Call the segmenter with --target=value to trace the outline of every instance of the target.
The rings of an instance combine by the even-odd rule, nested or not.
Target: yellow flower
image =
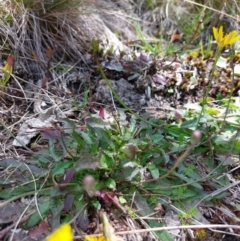
[[[238,30],[234,30],[224,36],[223,30],[223,26],[220,26],[220,28],[213,27],[213,31],[214,37],[217,43],[219,49],[221,49],[228,45],[231,45],[237,41],[240,40],[240,36],[237,31]]]
[[[46,239],[46,241],[73,241],[73,237],[72,230],[70,224],[64,224],[62,225],[57,229],[49,236]]]
[[[107,241],[106,237],[102,236],[86,236],[84,237],[85,241]]]

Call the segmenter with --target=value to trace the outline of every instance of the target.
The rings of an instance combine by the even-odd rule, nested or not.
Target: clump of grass
[[[84,8],[92,3],[84,0],[74,0],[68,1],[64,0],[46,1],[42,1],[36,0],[32,1],[26,0],[8,0],[6,1],[1,1],[0,6],[2,16],[0,22],[0,42],[2,46],[3,55],[8,55],[11,51],[18,57],[18,61],[29,73],[34,72],[40,72],[40,76],[43,71],[39,66],[39,62],[47,62],[48,58],[46,51],[49,47],[54,51],[52,56],[55,61],[70,60],[73,62],[83,58],[83,53],[86,48],[85,41],[79,25],[79,18],[80,14],[84,14]],[[34,68],[40,68],[36,71]],[[37,59],[33,56],[38,56]]]

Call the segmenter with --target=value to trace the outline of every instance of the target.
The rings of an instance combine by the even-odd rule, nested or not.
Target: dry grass
[[[0,41],[2,53],[6,56],[10,53],[14,53],[16,59],[18,57],[18,63],[29,72],[42,72],[41,76],[46,69],[42,68],[48,62],[49,58],[46,54],[46,50],[49,48],[53,50],[52,60],[56,62],[69,61],[69,60],[74,63],[80,60],[84,60],[83,55],[85,51],[89,49],[89,37],[85,34],[87,30],[83,25],[82,20],[84,16],[88,16],[94,12],[94,1],[80,0],[76,0],[68,1],[64,0],[46,1],[37,0],[33,1],[25,0],[21,1],[17,0],[0,1],[0,14],[2,15],[0,21]]]
[[[9,17],[11,21],[7,21],[1,18],[0,25],[0,33],[2,49],[3,53],[10,51],[13,51],[15,55],[21,57],[20,62],[38,61],[46,62],[48,60],[45,52],[48,47],[54,50],[53,58],[58,61],[64,58],[70,58],[74,60],[79,59],[82,55],[84,48],[84,42],[79,36],[81,33],[78,27],[79,24],[78,17],[82,10],[74,6],[83,4],[83,1],[78,1],[78,5],[75,0],[73,5],[70,4],[68,8],[62,8],[66,5],[60,1],[55,1],[56,4],[49,5],[45,4],[41,4],[41,1],[24,1],[24,3],[13,1],[2,1],[0,4],[0,8],[4,10],[4,15]],[[36,54],[35,58],[33,58],[33,52],[37,53]],[[30,72],[32,69],[28,65]],[[36,58],[37,55],[38,60]]]

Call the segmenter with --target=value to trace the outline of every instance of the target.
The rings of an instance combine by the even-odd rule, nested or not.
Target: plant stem
[[[215,59],[210,75],[207,88],[205,92],[204,97],[202,103],[202,108],[197,121],[196,128],[197,129],[202,116],[203,116],[207,102],[208,98],[208,94],[212,85],[212,80],[213,82],[214,75],[216,68],[217,62],[221,54],[221,50],[217,48],[216,54],[215,55]]]
[[[172,174],[172,173],[182,162],[189,154],[192,149],[193,149],[194,145],[192,144],[190,144],[182,155],[178,158],[176,162],[170,170],[164,175],[158,178],[154,179],[145,180],[140,183],[145,183],[149,182],[158,181],[163,179],[167,177]]]

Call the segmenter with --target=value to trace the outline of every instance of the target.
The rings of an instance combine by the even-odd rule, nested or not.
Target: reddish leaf
[[[61,178],[59,183],[61,184],[70,183],[73,179],[73,177],[76,171],[74,170],[76,169],[70,168],[66,170],[65,173]]]
[[[86,212],[81,212],[76,221],[76,225],[80,228],[85,232],[86,232],[89,227],[90,222],[88,216]]]
[[[36,52],[34,51],[31,52],[33,56],[35,59],[40,60],[40,59]]]
[[[65,197],[64,202],[64,210],[67,212],[69,212],[73,204],[74,198],[75,196],[73,194],[69,194]]]
[[[101,105],[99,112],[99,114],[98,114],[101,119],[104,119],[105,118],[104,109]]]
[[[151,60],[150,59],[148,55],[144,53],[140,53],[139,60],[140,58],[140,61],[147,63]]]
[[[7,62],[8,65],[12,67],[13,65],[14,59],[13,55],[9,54],[11,55],[8,55]]]
[[[48,81],[48,78],[46,77],[45,76],[42,82],[42,88],[45,89]]]
[[[44,236],[45,236],[44,234],[48,233],[50,228],[48,224],[49,223],[47,223],[43,221],[41,221],[38,226],[35,227],[30,229],[29,232],[29,236],[34,239],[39,239],[43,237]]]
[[[170,42],[173,43],[179,40],[180,36],[180,32],[177,30],[176,30],[171,37],[171,38]]]
[[[47,48],[46,51],[46,56],[50,59],[52,57],[53,53],[53,49],[51,48]]]
[[[118,198],[114,192],[109,192],[105,190],[100,190],[102,191],[96,191],[95,194],[97,196],[101,198],[102,198],[105,203],[105,204],[110,205],[108,204],[113,204],[117,206],[119,208],[125,213],[126,212],[125,208],[121,205],[118,199]]]
[[[153,76],[153,82],[158,84],[165,85],[166,85],[167,81],[166,75],[165,77],[163,74],[159,75],[161,74],[157,74]]]

